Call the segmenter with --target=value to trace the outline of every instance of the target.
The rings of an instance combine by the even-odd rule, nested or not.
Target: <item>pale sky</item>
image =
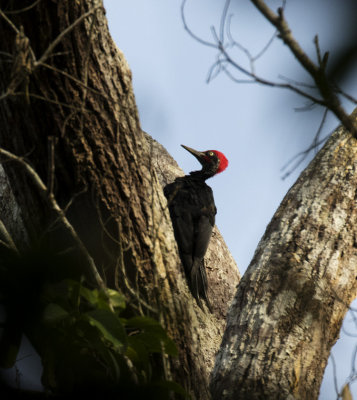
[[[287,191],[296,180],[305,163],[283,182],[281,167],[292,157],[309,146],[320,124],[323,111],[318,108],[313,112],[296,112],[293,108],[302,108],[308,101],[286,91],[249,84],[236,84],[222,74],[207,85],[206,80],[210,67],[216,59],[216,51],[197,43],[185,32],[180,14],[181,0],[105,0],[110,29],[114,39],[125,55],[133,72],[133,84],[143,129],[165,146],[186,173],[199,168],[197,161],[179,145],[184,144],[199,150],[218,149],[229,158],[229,167],[225,172],[207,182],[213,189],[218,212],[216,222],[236,261],[241,273],[245,272],[264,230]],[[318,33],[321,51],[331,50],[343,38],[339,24],[345,17],[344,12],[335,0],[324,0],[324,8],[319,1],[295,1],[287,0],[286,16],[295,36],[310,56],[314,57],[313,37]],[[255,54],[259,52],[273,33],[273,29],[247,1],[242,7],[235,1],[236,5],[228,11],[232,14],[232,32],[239,43]],[[256,73],[277,81],[281,75],[302,81],[305,76],[285,46],[276,40],[264,56],[256,62]],[[218,28],[224,1],[202,0],[187,0],[186,13],[188,23],[192,30],[206,40],[212,41],[211,25]],[[339,390],[350,371],[350,359],[356,340],[342,334],[342,338],[335,347],[334,352],[338,368]],[[328,367],[319,400],[337,399],[332,379],[331,367]],[[324,136],[337,126],[336,120],[330,116],[322,134]],[[237,59],[247,65],[243,52],[235,52]],[[277,1],[269,1],[275,9],[281,4]],[[357,384],[351,387],[357,397]],[[352,112],[352,104],[347,104],[347,110]]]

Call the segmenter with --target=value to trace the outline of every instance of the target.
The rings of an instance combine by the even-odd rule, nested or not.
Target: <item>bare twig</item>
[[[53,104],[60,106],[62,106],[80,112],[85,111],[89,111],[86,109],[80,108],[63,102],[45,97],[34,93],[16,92],[15,93],[11,93],[12,96],[20,96],[27,95],[30,97],[47,102]]]
[[[253,57],[248,50],[238,43],[233,37],[231,31],[231,21],[232,15],[228,16],[228,9],[230,4],[230,0],[226,0],[222,14],[219,30],[219,37],[217,34],[215,28],[211,28],[213,39],[213,43],[199,37],[189,28],[185,18],[184,8],[187,0],[183,0],[181,7],[181,15],[184,26],[189,35],[201,44],[217,49],[220,55],[211,68],[209,74],[209,81],[222,71],[236,82],[243,83],[257,83],[268,86],[290,90],[308,99],[314,103],[328,108],[355,137],[357,137],[357,129],[354,125],[353,119],[349,116],[343,108],[337,95],[338,93],[344,96],[353,102],[357,102],[353,97],[345,94],[328,80],[325,71],[328,58],[328,52],[322,55],[317,36],[315,38],[315,44],[318,61],[316,65],[303,50],[293,36],[289,26],[284,16],[285,0],[283,2],[283,6],[275,13],[267,6],[263,0],[250,0],[263,15],[276,29],[273,36],[268,43],[258,55]],[[310,93],[301,89],[302,86],[309,87],[308,85],[298,84],[295,82],[282,83],[269,80],[257,75],[254,71],[254,61],[262,55],[270,45],[276,36],[276,32],[278,32],[278,36],[288,47],[297,60],[310,75],[313,79],[321,97],[313,95]],[[228,51],[228,47],[237,47],[245,53],[250,63],[250,71],[232,58]],[[244,80],[235,77],[228,69],[229,65],[244,75],[252,79]],[[225,19],[227,19],[227,36],[229,40],[229,46],[224,46],[224,36],[226,24]]]
[[[17,252],[17,248],[11,236],[5,226],[2,220],[0,218],[0,235],[4,240],[5,238],[5,242],[1,241],[5,246]]]
[[[181,15],[184,26],[184,28],[189,34],[192,37],[197,41],[203,45],[215,48],[217,47],[216,44],[209,42],[200,38],[200,37],[193,33],[193,32],[188,26],[186,22],[184,11],[186,0],[183,0],[181,6]]]
[[[266,54],[266,52],[269,48],[277,36],[277,31],[274,31],[273,35],[271,37],[263,48],[262,48],[260,52],[259,52],[253,57],[253,61],[255,61],[262,57],[265,52]]]
[[[277,31],[274,31],[273,35],[271,37],[268,41],[263,47],[255,56],[251,54],[249,50],[243,46],[238,42],[235,40],[231,31],[231,26],[233,15],[234,14],[230,14],[227,19],[228,19],[227,24],[227,37],[229,41],[230,45],[230,47],[237,47],[244,52],[247,57],[249,60],[251,68],[251,72],[254,73],[254,62],[258,60],[269,48],[277,36]]]
[[[14,56],[10,53],[4,51],[0,51],[0,55],[5,56],[12,59],[13,57]]]
[[[0,9],[0,15],[8,24],[14,31],[17,34],[19,34],[19,30],[12,21],[8,18],[4,12]]]
[[[42,63],[42,67],[43,66],[56,72],[66,77],[79,85],[87,90],[92,92],[103,97],[107,98],[109,96],[107,96],[103,93],[93,88],[89,87],[89,86],[65,71],[59,69],[51,65],[46,63]]]
[[[339,397],[339,392],[338,388],[337,375],[336,364],[334,356],[332,352],[330,354],[331,364],[332,362],[333,376],[334,386],[337,397],[338,399]]]
[[[215,40],[216,41],[212,43],[204,40],[200,38],[189,29],[185,19],[184,8],[186,0],[184,0],[181,7],[181,11],[183,23],[186,30],[192,38],[205,45],[212,47],[216,49],[220,52],[223,57],[221,62],[227,62],[237,70],[244,75],[252,79],[250,80],[244,80],[244,83],[258,83],[267,86],[278,88],[287,89],[293,91],[298,94],[308,99],[317,104],[321,105],[326,106],[326,102],[325,99],[316,97],[307,92],[300,89],[288,83],[281,83],[268,80],[261,77],[252,72],[255,69],[251,67],[251,72],[234,60],[229,54],[227,50],[223,45],[219,39],[213,27],[211,30]],[[248,55],[249,54],[248,58],[253,59],[249,53],[247,54],[247,50],[236,42],[235,41],[235,45],[239,47],[243,51]],[[230,75],[225,67],[221,69],[228,75]],[[234,79],[237,83],[242,81],[238,79]]]
[[[0,101],[11,95],[19,95],[21,92],[14,93],[16,88],[31,74],[40,66],[45,64],[45,62],[52,54],[53,49],[60,43],[64,36],[70,32],[82,21],[89,16],[94,14],[102,5],[99,3],[87,12],[83,14],[64,30],[54,39],[43,53],[41,57],[37,60],[33,51],[29,43],[29,39],[25,35],[22,29],[17,28],[15,24],[10,20],[4,12],[0,8],[0,17],[2,17],[14,31],[17,36],[16,40],[21,39],[22,43],[27,43],[26,51],[28,52],[29,57],[26,57],[30,60],[25,63],[24,60],[24,56],[21,52],[19,67],[22,67],[20,72],[17,67],[13,78],[10,82],[9,86],[0,96]],[[39,2],[35,2],[30,8],[34,7]],[[19,59],[19,57],[15,57],[14,66],[16,65],[15,61]],[[29,95],[26,91],[25,94],[28,98]],[[27,11],[23,9],[18,12]],[[32,94],[32,98],[37,95]],[[23,52],[24,45],[21,50]]]
[[[94,29],[94,23],[96,19],[94,12],[93,14],[89,30],[89,38],[86,51],[85,52],[84,64],[83,69],[83,85],[84,83],[82,94],[82,98],[81,105],[83,110],[85,109],[85,105],[88,92],[86,88],[88,83],[88,67],[90,52],[90,50],[92,42],[92,37]],[[84,121],[84,113],[83,111],[80,115],[80,131],[82,135],[83,133]]]
[[[329,109],[327,108],[325,108],[321,122],[319,127],[315,135],[314,139],[312,143],[312,146],[315,151],[315,155],[317,152],[318,147],[320,144],[320,136],[324,125],[328,114]]]
[[[6,91],[0,95],[0,101],[4,99],[10,95],[10,92]]]
[[[351,375],[356,375],[356,366],[357,350],[357,346],[355,346],[351,360]]]
[[[53,196],[54,185],[55,165],[55,151],[54,153],[55,147],[55,139],[53,136],[49,136],[48,139],[48,169],[47,184],[48,192],[49,196]]]
[[[5,14],[9,15],[13,14],[17,14],[22,13],[28,11],[36,6],[41,0],[36,0],[35,2],[28,6],[24,8],[16,10],[6,11]]]
[[[232,0],[226,0],[221,17],[220,26],[220,34],[219,38],[221,43],[223,44],[224,42],[225,25],[226,23],[228,10],[230,5],[230,1]]]
[[[297,154],[286,163],[281,169],[281,172],[285,170],[297,159],[296,163],[282,176],[283,180],[290,176],[292,172],[296,170],[298,167],[307,157],[312,150],[317,150],[319,146],[325,142],[331,134],[326,135],[323,139],[319,139],[322,129],[325,123],[328,112],[328,108],[326,108],[323,114],[322,120],[311,144],[307,149]]]
[[[40,65],[46,61],[46,60],[50,55],[53,49],[60,43],[64,36],[68,34],[70,32],[83,20],[94,13],[94,12],[102,6],[103,5],[99,4],[90,9],[90,10],[83,14],[79,17],[70,25],[59,34],[51,43],[44,52],[38,61],[35,62],[35,67],[39,66]]]
[[[73,195],[72,196],[71,198],[67,203],[62,209],[62,210],[65,215],[67,214],[68,210],[73,203],[76,198],[87,191],[87,187],[84,187],[83,189]],[[56,225],[61,223],[61,218],[56,217],[51,223],[50,223],[42,233],[41,237],[43,237],[49,232],[53,230],[55,230]],[[60,253],[64,254],[71,251],[75,249],[73,246],[72,248],[68,248]]]
[[[346,129],[350,131],[353,136],[357,138],[357,129],[354,125],[353,119],[345,112],[331,84],[328,80],[325,73],[325,69],[327,61],[328,54],[327,52],[321,60],[321,56],[318,44],[318,39],[315,40],[318,56],[320,62],[318,66],[311,60],[303,50],[300,45],[295,39],[292,34],[289,26],[284,16],[283,8],[279,8],[277,15],[267,6],[263,0],[250,0],[265,17],[279,32],[280,37],[290,50],[298,61],[303,67],[313,78],[318,88],[326,106],[331,110],[342,123]]]
[[[317,89],[316,85],[310,84],[304,82],[300,82],[295,80],[291,78],[289,78],[283,75],[278,75],[279,78],[291,84],[295,84],[294,85],[316,90]]]
[[[233,60],[224,48],[220,48],[221,51],[227,61],[238,70],[245,75],[249,76],[249,77],[253,78],[254,82],[262,84],[266,86],[287,89],[291,90],[304,97],[307,98],[315,103],[326,106],[325,101],[321,99],[315,97],[290,84],[284,84],[267,80],[256,75],[252,73],[243,67]]]
[[[49,196],[47,188],[40,177],[30,164],[21,157],[15,155],[7,150],[0,148],[0,155],[4,157],[8,160],[14,161],[21,165],[29,176],[42,198],[46,201],[50,208],[56,215],[77,245],[88,265],[90,274],[96,283],[101,289],[105,290],[105,285],[100,275],[99,274],[94,261],[90,255],[82,241],[58,204],[54,196]]]
[[[355,104],[357,104],[357,99],[351,95],[345,92],[340,88],[336,85],[335,86],[335,91],[340,94],[340,95],[344,97],[351,102]]]

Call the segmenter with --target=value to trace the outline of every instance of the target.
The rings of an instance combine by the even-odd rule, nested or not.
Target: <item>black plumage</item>
[[[216,174],[223,171],[229,163],[223,154],[215,150],[203,152],[199,152],[190,148],[182,146],[197,158],[202,165],[202,170],[192,172],[186,176],[177,178],[173,183],[166,185],[164,192],[167,199],[175,235],[181,259],[186,275],[191,292],[202,309],[200,298],[204,299],[211,310],[210,303],[207,294],[208,285],[206,272],[204,264],[204,257],[209,244],[215,222],[216,209],[212,189],[207,185],[205,181]]]

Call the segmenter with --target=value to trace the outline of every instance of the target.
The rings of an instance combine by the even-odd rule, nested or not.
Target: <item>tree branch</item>
[[[351,117],[346,113],[333,89],[332,85],[328,80],[325,73],[325,68],[327,60],[326,53],[322,61],[320,57],[318,57],[322,63],[318,66],[314,63],[303,50],[300,45],[295,39],[292,34],[289,26],[284,17],[283,8],[278,8],[278,14],[276,14],[261,0],[250,0],[263,15],[279,32],[279,36],[288,47],[298,61],[303,67],[313,78],[324,100],[326,105],[336,116],[355,138],[357,138],[357,130]],[[315,42],[317,49],[318,49],[318,43],[315,38]],[[320,52],[318,51],[318,56]]]
[[[8,160],[14,161],[21,165],[27,173],[36,187],[38,192],[50,207],[52,211],[54,211],[58,218],[74,240],[82,254],[88,265],[90,274],[89,274],[95,281],[99,288],[104,289],[106,287],[99,273],[92,257],[91,257],[82,241],[62,210],[59,206],[52,192],[49,192],[48,189],[38,174],[24,159],[9,152],[4,149],[0,148],[0,155],[5,157]]]

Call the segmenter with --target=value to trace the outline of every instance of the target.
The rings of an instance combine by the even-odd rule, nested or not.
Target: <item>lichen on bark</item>
[[[357,248],[356,244],[357,230],[357,142],[344,128],[339,127],[289,191],[271,221],[240,284],[228,316],[227,327],[213,373],[211,387],[214,399],[248,398],[253,399],[310,399],[317,398],[323,374],[331,348],[337,339],[343,318],[351,302],[357,295]]]

